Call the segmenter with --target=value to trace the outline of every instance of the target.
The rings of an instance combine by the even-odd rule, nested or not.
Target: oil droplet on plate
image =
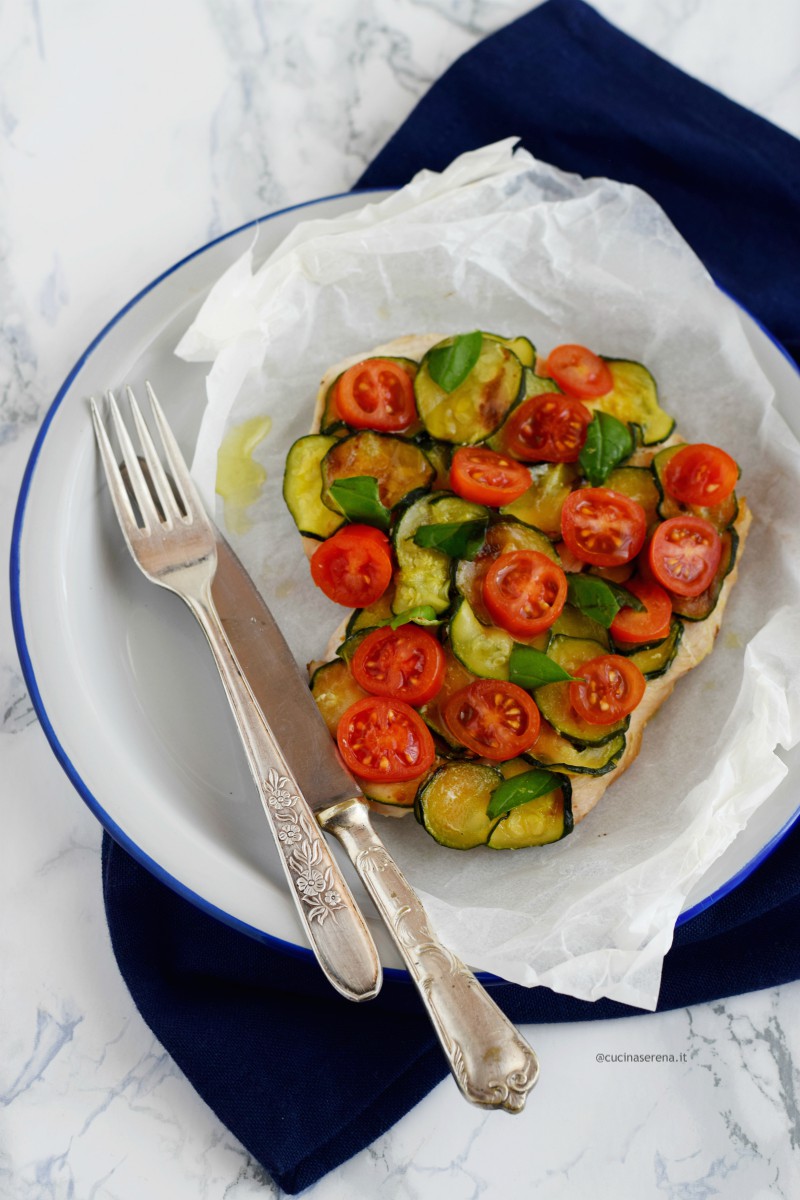
[[[217,462],[216,493],[223,499],[225,524],[228,532],[239,535],[246,533],[253,526],[246,512],[258,498],[266,478],[266,470],[252,458],[254,451],[271,429],[272,419],[266,415],[250,419],[228,430],[218,451]]]

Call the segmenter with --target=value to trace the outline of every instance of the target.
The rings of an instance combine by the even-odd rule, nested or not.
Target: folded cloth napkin
[[[655,196],[719,281],[800,356],[800,296],[795,285],[800,243],[800,143],[670,66],[610,26],[580,0],[552,0],[481,43],[456,63],[430,91],[360,181],[360,186],[402,185],[421,167],[440,169],[461,152],[517,133],[536,156],[583,175],[602,174],[638,184]],[[112,943],[122,973],[144,1018],[207,1103],[285,1191],[299,1192],[379,1136],[446,1075],[445,1062],[409,981],[390,977],[376,1001],[358,1007],[337,997],[306,953],[260,943],[228,927],[177,896],[106,837],[103,856],[104,895]],[[665,962],[659,1009],[670,1009],[800,978],[800,827],[733,892],[679,929]],[[606,1000],[591,1004],[547,991],[496,983],[492,994],[516,1022],[547,1022],[639,1015],[640,1011]]]

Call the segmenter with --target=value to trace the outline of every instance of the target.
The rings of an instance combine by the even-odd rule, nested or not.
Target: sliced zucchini
[[[345,633],[348,638],[362,629],[370,629],[383,624],[394,616],[391,605],[394,593],[391,585],[381,597],[370,606],[354,610],[347,624]]]
[[[610,640],[608,630],[600,624],[570,604],[566,604],[561,613],[551,628],[551,635],[560,635],[573,638],[589,639],[600,644],[607,651],[610,645]]]
[[[342,658],[349,667],[356,652],[360,644],[365,638],[376,626],[371,627],[363,627],[349,636],[338,646],[336,651],[337,657]]]
[[[572,708],[569,694],[570,684],[566,682],[548,684],[535,689],[534,698],[542,716],[562,736],[580,748],[604,744],[628,728],[629,718],[607,725],[594,725],[583,720]],[[548,655],[573,676],[580,676],[580,667],[585,662],[607,652],[603,645],[590,639],[561,636],[552,637],[547,650]]]
[[[477,618],[468,600],[463,597],[457,605],[448,627],[449,643],[453,653],[467,670],[482,678],[509,680],[509,662],[515,639],[507,632],[493,625],[483,625]],[[549,640],[549,630],[525,643],[545,651]]]
[[[485,338],[499,342],[515,354],[525,368],[533,368],[536,360],[536,353],[535,346],[527,337],[521,336],[510,338],[494,334],[484,333]]]
[[[435,469],[435,474],[430,490],[439,491],[445,491],[449,489],[449,470],[454,449],[452,445],[432,439],[428,434],[424,434],[415,440]]]
[[[491,849],[518,849],[549,844],[562,839],[572,832],[574,825],[571,802],[571,784],[567,776],[563,776],[561,785],[549,793],[514,808],[504,816],[491,832],[487,844]]]
[[[672,594],[672,605],[674,614],[686,620],[697,621],[706,619],[716,606],[725,579],[735,564],[739,541],[739,537],[735,528],[732,527],[720,535],[722,543],[722,554],[718,570],[708,589],[696,597],[682,597]]]
[[[502,342],[484,335],[479,358],[465,380],[449,393],[433,380],[429,370],[430,353],[438,349],[452,344],[456,338],[445,339],[424,356],[415,381],[415,394],[419,414],[427,430],[435,439],[458,444],[471,444],[482,441],[497,429],[518,397],[522,386],[523,368],[519,358]]]
[[[561,537],[561,516],[563,505],[580,473],[574,464],[560,463],[544,463],[533,466],[531,487],[512,503],[500,509],[501,515],[513,517],[527,525],[535,527],[556,540]]]
[[[356,781],[360,787],[364,796],[373,803],[408,809],[413,808],[418,791],[431,776],[432,771],[428,771],[417,779],[408,781],[387,783],[369,780],[356,776]]]
[[[395,582],[395,593],[392,603],[393,613],[400,613],[419,605],[430,605],[438,615],[450,606],[451,560],[448,555],[439,550],[417,546],[413,539],[415,532],[423,525],[487,519],[488,513],[484,507],[464,500],[448,493],[438,493],[415,500],[402,515],[395,528],[393,540],[399,569]]]
[[[486,610],[482,595],[483,581],[488,570],[500,555],[518,550],[533,550],[543,554],[560,566],[560,561],[551,541],[539,530],[514,520],[503,520],[491,526],[487,531],[482,548],[474,560],[459,560],[455,572],[455,581],[458,592],[468,600],[475,614],[482,623],[491,625],[491,618]]]
[[[453,762],[445,765],[435,772],[417,795],[415,810],[417,818],[426,830],[439,844],[451,848],[465,850],[486,844],[500,818],[488,818],[486,812],[491,796],[502,781],[502,774],[494,767],[474,762]]]
[[[719,505],[706,507],[681,504],[666,493],[663,481],[664,471],[670,459],[683,447],[679,445],[666,448],[655,456],[652,463],[652,471],[659,494],[658,517],[665,519],[684,514],[700,517],[710,522],[719,532],[723,532],[732,526],[738,515],[738,500],[734,491]]]
[[[648,529],[657,522],[659,516],[658,509],[660,494],[651,470],[646,467],[628,467],[618,467],[608,475],[604,486],[638,502],[645,511]]]
[[[626,746],[626,736],[623,732],[615,735],[608,741],[598,746],[590,746],[580,749],[556,732],[547,722],[543,721],[536,742],[526,756],[530,762],[548,769],[563,770],[571,773],[593,775],[603,775],[615,767]]]
[[[622,653],[638,666],[647,680],[658,678],[666,673],[674,659],[679,647],[683,631],[682,621],[672,620],[669,635],[656,644],[638,647],[634,650],[627,652],[617,647],[617,652]]]
[[[429,490],[436,470],[419,447],[396,436],[380,434],[367,430],[336,440],[326,453],[321,464],[323,504],[338,514],[339,509],[329,490],[335,480],[369,475],[377,480],[380,499],[386,508],[392,508],[411,494]]]
[[[326,455],[337,442],[335,436],[309,435],[299,439],[291,446],[287,456],[283,482],[283,497],[301,535],[324,541],[344,523],[344,517],[338,512],[333,512],[322,502],[322,483],[321,464]]]
[[[348,665],[340,657],[324,664],[315,671],[311,681],[312,694],[331,734],[335,737],[340,718],[349,707],[357,701],[366,697],[367,693],[358,685],[350,672]]]
[[[490,448],[500,453],[508,453],[506,434],[508,420],[519,407],[531,397],[547,393],[560,392],[559,387],[550,379],[536,375],[531,364],[525,363],[522,388],[518,399],[510,410],[500,428],[486,440]]]
[[[350,428],[342,418],[336,406],[336,391],[342,372],[334,380],[327,390],[320,428],[322,433],[331,433]],[[378,356],[381,358],[396,363],[404,368],[408,373],[413,381],[418,369],[418,363],[414,360],[402,357]],[[421,423],[417,422],[403,433],[411,434],[419,428]]]
[[[624,422],[638,427],[643,445],[653,445],[664,440],[673,432],[675,420],[660,408],[656,384],[651,373],[640,363],[618,359],[605,359],[613,377],[613,389],[604,396],[583,400],[589,409],[604,411]]]

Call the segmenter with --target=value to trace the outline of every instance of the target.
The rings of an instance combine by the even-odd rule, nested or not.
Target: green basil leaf
[[[616,614],[622,606],[610,585],[605,581],[589,574],[571,574],[567,574],[569,603],[604,627],[609,628]]]
[[[576,678],[572,676],[545,653],[527,645],[514,642],[509,659],[509,677],[510,681],[524,688],[531,690],[549,683],[571,681]]]
[[[481,351],[483,334],[479,331],[457,336],[451,344],[435,348],[429,353],[427,365],[430,376],[445,392],[449,393],[453,391],[467,378],[477,361]]]
[[[335,502],[347,519],[352,522],[372,525],[384,530],[388,529],[390,521],[390,510],[383,505],[380,499],[377,479],[370,476],[357,476],[335,480],[330,486],[330,493]]]
[[[413,622],[425,626],[443,624],[443,619],[438,618],[435,609],[430,605],[420,605],[405,610],[381,624],[389,624],[395,630],[404,624]]]
[[[533,769],[502,782],[492,795],[487,810],[487,816],[491,818],[498,817],[514,808],[551,792],[561,785],[560,775],[541,769]]]
[[[473,560],[483,544],[487,526],[487,519],[474,519],[465,521],[423,525],[416,530],[413,539],[416,545],[425,548],[431,548],[439,550],[453,558]]]
[[[634,442],[630,427],[608,413],[596,410],[587,429],[586,440],[578,460],[584,476],[593,487],[601,486],[616,467],[633,453]]]
[[[646,610],[646,605],[639,598],[622,586],[606,581],[605,581],[613,593],[620,607],[629,607],[635,611],[642,612]]]

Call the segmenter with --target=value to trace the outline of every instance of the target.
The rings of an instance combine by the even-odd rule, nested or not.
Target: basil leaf
[[[370,476],[357,476],[335,480],[330,486],[329,491],[335,503],[349,521],[372,525],[384,530],[388,529],[390,521],[390,510],[385,507],[380,500],[377,479]]]
[[[467,377],[477,361],[481,351],[483,334],[477,330],[471,333],[457,336],[450,345],[435,348],[429,353],[427,365],[431,378],[447,393],[454,391]]]
[[[617,600],[620,608],[625,607],[629,607],[635,611],[642,612],[646,610],[646,605],[639,598],[622,586],[606,581],[605,581]]]
[[[584,476],[593,487],[601,486],[616,467],[633,453],[634,442],[630,427],[608,413],[596,410],[587,429],[586,440],[578,460]]]
[[[421,525],[415,532],[413,539],[416,545],[425,548],[431,548],[439,550],[453,558],[474,559],[483,544],[487,526],[487,519],[473,519],[468,521]]]
[[[618,600],[611,586],[605,581],[587,574],[567,574],[569,603],[604,627],[609,628],[616,614],[622,605]]]
[[[560,775],[541,769],[533,769],[509,779],[500,784],[491,797],[487,810],[487,817],[493,818],[504,814],[512,809],[551,792],[561,785]]]
[[[510,681],[524,688],[531,690],[549,683],[571,681],[576,678],[572,676],[545,653],[527,645],[514,642],[509,659],[509,677]]]
[[[416,623],[422,625],[439,625],[443,623],[442,619],[438,618],[435,609],[430,605],[420,605],[405,610],[381,624],[387,624],[394,630],[407,623]]]

